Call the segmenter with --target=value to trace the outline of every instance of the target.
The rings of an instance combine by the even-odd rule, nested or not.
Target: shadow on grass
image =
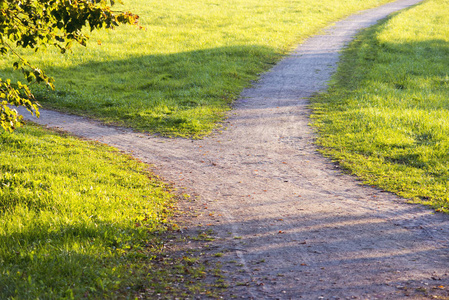
[[[48,71],[56,80],[56,92],[40,89],[35,90],[39,100],[44,106],[90,116],[120,125],[142,130],[170,135],[192,136],[203,135],[211,131],[243,89],[249,86],[257,76],[280,58],[280,54],[270,48],[259,46],[235,46],[180,53],[126,58],[104,62],[92,62],[79,65],[74,68],[54,68]]]
[[[159,241],[154,235],[143,232],[139,232],[132,228],[123,228],[118,224],[97,221],[94,225],[82,223],[71,225],[58,225],[52,226],[37,224],[19,233],[1,234],[2,252],[0,256],[2,267],[0,274],[0,297],[4,299],[15,297],[22,299],[30,299],[43,298],[49,299],[93,297],[110,297],[119,290],[127,287],[133,287],[128,294],[135,292],[134,286],[138,280],[143,279],[130,276],[130,272],[137,273],[144,268],[148,268],[147,264],[160,249],[158,245]],[[147,244],[150,239],[152,244]]]

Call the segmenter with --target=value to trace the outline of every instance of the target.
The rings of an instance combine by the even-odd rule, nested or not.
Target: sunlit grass
[[[72,54],[62,55],[53,51],[34,53],[28,58],[56,78],[57,91],[52,93],[45,90],[36,90],[44,107],[52,107],[98,118],[110,122],[152,132],[158,132],[166,135],[199,136],[209,133],[222,118],[240,92],[296,44],[331,22],[356,11],[384,3],[389,0],[364,0],[331,1],[285,0],[274,1],[262,0],[190,0],[156,1],[128,0],[124,3],[126,8],[140,15],[140,24],[144,30],[131,26],[93,33],[88,48],[76,47]],[[12,77],[6,61],[0,58],[5,69],[0,70],[0,78]]]
[[[142,278],[134,278],[150,259],[148,249],[157,249],[157,238],[151,235],[162,229],[172,197],[160,181],[150,178],[145,165],[118,153],[114,149],[91,142],[83,142],[71,137],[66,137],[34,127],[28,126],[12,134],[0,132],[0,299],[34,299],[109,298],[117,291],[131,287],[131,295],[135,289],[134,283]]]
[[[344,55],[343,63],[335,77],[335,83],[328,94],[317,97],[314,102],[316,125],[320,131],[319,143],[324,146],[323,151],[336,159],[345,167],[362,178],[366,182],[432,206],[438,210],[449,212],[449,58],[449,32],[446,27],[449,22],[449,2],[441,0],[429,0],[422,4],[398,15],[359,36],[358,40],[351,45]]]

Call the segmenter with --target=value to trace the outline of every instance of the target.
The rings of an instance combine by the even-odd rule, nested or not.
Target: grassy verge
[[[147,131],[180,136],[201,136],[211,131],[243,89],[262,72],[266,70],[295,44],[322,28],[327,24],[353,12],[385,3],[390,0],[352,0],[340,1],[280,0],[276,1],[260,0],[188,0],[159,1],[126,0],[126,8],[140,15],[140,21],[145,30],[130,26],[92,34],[88,49],[75,48],[72,54],[64,55],[51,51],[30,54],[28,59],[45,70],[56,79],[57,88],[55,92],[36,90],[40,101],[45,106],[92,116],[106,121]],[[1,69],[0,78],[10,78],[16,76],[8,69]],[[0,58],[2,66],[9,66],[8,58]]]
[[[345,53],[338,72],[334,78],[334,83],[327,94],[317,96],[313,103],[315,123],[320,132],[319,143],[324,147],[323,152],[333,157],[345,167],[368,183],[431,206],[440,211],[449,212],[449,111],[449,32],[446,27],[449,22],[449,2],[441,0],[428,0],[423,4],[404,12],[361,34]]]
[[[169,237],[162,235],[170,227],[166,219],[171,211],[174,198],[166,186],[147,172],[145,165],[124,155],[109,147],[50,132],[33,126],[27,126],[11,134],[0,132],[0,299],[79,299],[84,297],[91,299],[132,298],[136,295],[154,296],[158,294],[199,293],[205,290],[202,285],[185,282],[186,288],[179,282],[179,276],[197,278],[204,276],[204,266],[188,253],[171,257],[164,245]],[[157,258],[163,257],[170,265]]]

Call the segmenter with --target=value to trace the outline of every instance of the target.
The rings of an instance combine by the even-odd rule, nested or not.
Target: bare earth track
[[[395,11],[417,4],[420,0],[401,0],[353,16],[337,23],[322,34],[309,39],[266,74],[252,88],[245,90],[225,124],[226,130],[202,140],[169,139],[136,133],[126,129],[111,127],[80,117],[42,110],[40,119],[35,122],[70,132],[75,135],[109,144],[155,166],[155,172],[178,187],[198,196],[196,204],[206,213],[192,221],[193,226],[210,224],[217,237],[214,243],[223,254],[223,268],[231,284],[225,297],[264,299],[419,299],[430,298],[449,299],[449,216],[438,214],[421,206],[407,204],[405,200],[377,189],[361,185],[352,177],[343,173],[331,162],[319,154],[314,143],[314,134],[309,125],[308,97],[324,89],[338,61],[339,52],[358,30],[371,25]]]

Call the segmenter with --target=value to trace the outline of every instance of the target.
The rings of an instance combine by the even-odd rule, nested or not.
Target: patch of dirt
[[[226,130],[202,140],[168,139],[133,132],[126,129],[104,126],[96,122],[79,117],[43,110],[38,123],[74,133],[79,136],[113,145],[152,165],[155,172],[174,184],[180,192],[194,194],[196,201],[182,204],[186,210],[190,204],[201,214],[189,220],[190,228],[211,228],[216,238],[212,245],[224,256],[219,257],[229,285],[224,298],[279,299],[399,299],[449,298],[449,256],[449,217],[417,205],[407,204],[405,200],[380,190],[362,185],[352,177],[345,174],[334,164],[319,154],[314,143],[314,134],[309,125],[308,97],[324,89],[337,63],[340,51],[356,32],[393,12],[421,2],[417,0],[402,0],[352,16],[337,23],[322,34],[311,38],[266,74],[252,88],[245,90],[225,124]]]

